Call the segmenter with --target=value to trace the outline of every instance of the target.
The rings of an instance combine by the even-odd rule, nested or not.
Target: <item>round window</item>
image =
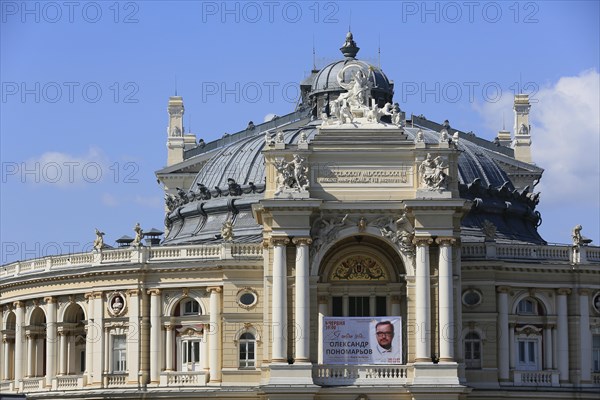
[[[600,313],[600,292],[598,292],[593,298],[593,304],[592,302],[593,307],[597,313]]]
[[[242,303],[244,305],[249,306],[253,304],[255,302],[256,298],[254,294],[252,293],[245,293],[240,296],[240,303]]]
[[[239,290],[237,296],[237,302],[240,307],[247,309],[253,308],[257,304],[258,296],[257,292],[251,288],[244,288]]]
[[[480,292],[476,290],[471,289],[464,291],[462,298],[463,304],[467,306],[472,307],[476,306],[480,304],[482,300],[482,296]]]

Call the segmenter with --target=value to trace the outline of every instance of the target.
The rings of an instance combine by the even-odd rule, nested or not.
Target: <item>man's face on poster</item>
[[[387,350],[391,349],[392,342],[394,335],[394,326],[390,323],[379,323],[376,327],[376,335],[379,346]]]

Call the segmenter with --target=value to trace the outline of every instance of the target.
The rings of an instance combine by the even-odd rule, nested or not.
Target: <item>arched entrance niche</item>
[[[402,317],[402,347],[406,348],[407,299],[406,294],[406,269],[402,260],[396,249],[380,238],[368,235],[354,235],[340,240],[328,249],[318,268],[317,291],[319,322],[319,347],[321,346],[322,316],[343,317]],[[319,351],[319,362],[322,363],[321,351]],[[403,364],[407,356],[404,351]]]
[[[86,336],[85,327],[85,323],[86,317],[83,309],[78,303],[70,303],[66,308],[63,315],[63,322],[59,324],[58,328],[59,342],[59,368],[58,375],[82,374],[85,370],[86,363],[85,340]]]

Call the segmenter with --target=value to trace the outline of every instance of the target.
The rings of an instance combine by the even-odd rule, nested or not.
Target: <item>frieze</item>
[[[407,187],[411,186],[412,167],[407,165],[401,165],[393,168],[375,168],[365,167],[361,169],[323,166],[314,169],[314,182],[321,184],[353,184],[384,185],[398,185]]]

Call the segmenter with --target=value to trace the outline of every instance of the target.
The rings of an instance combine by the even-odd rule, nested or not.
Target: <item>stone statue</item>
[[[415,141],[416,143],[420,143],[424,142],[424,137],[423,133],[419,128],[419,131],[417,132]]]
[[[528,127],[523,123],[520,125],[519,132],[517,132],[521,135],[528,135],[529,131]]]
[[[265,142],[267,147],[270,146],[274,145],[275,142],[274,141],[271,135],[271,132],[269,131],[268,130],[265,134]]]
[[[131,244],[132,247],[139,247],[143,246],[142,242],[143,236],[143,231],[139,223],[139,221],[134,228],[135,235],[134,239]]]
[[[446,129],[442,129],[440,132],[440,140],[439,138],[440,143],[444,143],[448,142],[449,137],[448,136],[448,132]]]
[[[278,131],[276,135],[276,143],[284,143],[284,135],[282,131]]]
[[[302,131],[299,139],[298,144],[302,144],[307,143],[307,136],[305,132],[303,131]]]
[[[113,313],[117,315],[120,314],[124,306],[124,304],[120,296],[116,295],[112,304],[112,309]]]
[[[585,246],[592,242],[592,239],[587,238],[581,235],[582,225],[576,225],[573,229],[572,233],[573,245],[574,246]]]
[[[495,225],[487,219],[483,222],[482,226],[482,230],[485,236],[485,241],[487,242],[496,240],[495,239],[497,229]]]
[[[229,220],[227,220],[227,221],[223,223],[223,225],[221,229],[221,235],[224,241],[228,242],[232,242],[234,237],[233,227],[233,223]]]
[[[339,231],[346,223],[348,218],[348,214],[341,218],[337,217],[327,219],[323,218],[323,214],[318,218],[313,225],[311,236],[314,238],[313,244],[310,251],[314,254],[314,253],[318,252],[322,245],[335,240]]]
[[[348,120],[351,124],[353,122],[354,118],[347,100],[343,98],[341,105],[339,113],[339,123],[340,125],[345,124]]]
[[[382,235],[394,243],[404,254],[413,254],[413,246],[412,241],[414,234],[414,228],[412,224],[405,213],[402,213],[398,218],[386,217],[381,218],[376,221]]]
[[[358,225],[358,231],[362,233],[363,231],[364,233],[367,227],[367,220],[363,217],[362,216],[358,222],[357,227]]]
[[[274,195],[278,195],[284,191],[292,189],[299,192],[308,190],[309,185],[308,166],[305,159],[295,153],[291,162],[287,162],[283,159],[276,159],[274,165],[278,173],[276,181],[277,190]]]
[[[391,120],[393,124],[399,126],[402,124],[401,117],[401,111],[399,106],[398,103],[394,103],[393,107],[391,112],[392,114]]]
[[[106,233],[99,231],[96,227],[95,230],[96,237],[93,243],[93,249],[98,251],[102,249],[105,246],[103,237]]]

